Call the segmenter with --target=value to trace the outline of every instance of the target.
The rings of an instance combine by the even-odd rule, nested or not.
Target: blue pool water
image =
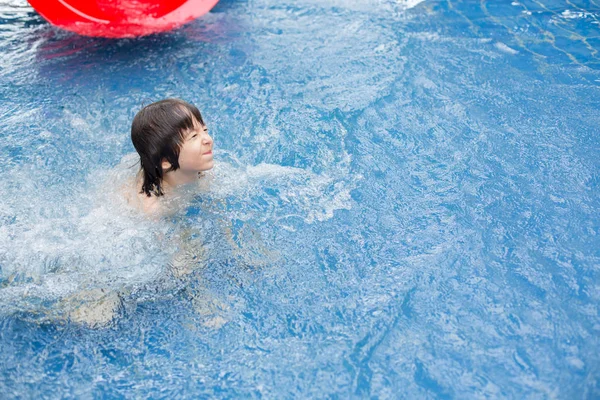
[[[87,39],[51,28],[21,0],[0,0],[0,367],[0,389],[3,398],[537,398],[592,399],[600,397],[600,7],[598,0],[459,1],[455,0],[283,0],[221,1],[210,14],[174,32],[133,40]],[[215,139],[217,165],[192,198],[178,204],[177,213],[161,221],[148,221],[124,207],[119,192],[131,173],[129,123],[142,104],[170,96],[183,98],[199,106]]]

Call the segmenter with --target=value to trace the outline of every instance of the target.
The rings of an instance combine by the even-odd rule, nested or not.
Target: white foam
[[[152,220],[127,204],[124,194],[132,185],[137,168],[137,154],[125,156],[118,166],[108,171],[97,170],[90,173],[88,183],[76,187],[67,181],[48,186],[49,174],[23,165],[5,174],[0,195],[7,200],[0,205],[0,279],[4,282],[0,288],[0,309],[2,313],[24,312],[47,313],[48,309],[60,313],[74,305],[67,299],[81,299],[81,293],[118,293],[159,281],[178,249],[171,239],[177,236],[177,227],[167,220]],[[191,197],[184,192],[209,199],[225,199],[233,206],[225,210],[225,218],[275,222],[294,216],[309,224],[333,218],[335,210],[351,209],[350,193],[360,178],[349,174],[350,157],[345,151],[343,157],[331,161],[331,168],[319,174],[304,169],[267,163],[245,166],[238,161],[220,162],[196,185],[188,186],[173,202],[181,201],[184,209]],[[252,208],[260,203],[263,211],[257,214]],[[107,307],[115,302],[111,299],[100,303]]]
[[[520,52],[512,48],[501,42],[497,42],[493,44],[497,49],[503,52],[508,54],[515,55],[519,53]]]
[[[2,205],[0,212],[3,222],[1,227],[0,253],[1,277],[4,283],[0,291],[0,308],[2,312],[35,311],[42,304],[55,303],[84,289],[97,288],[117,291],[155,279],[167,263],[172,250],[164,247],[159,239],[168,233],[169,226],[159,221],[151,221],[128,206],[119,190],[126,178],[130,178],[132,171],[122,164],[117,168],[108,172],[100,183],[89,184],[83,188],[69,187],[50,187],[35,181],[35,175],[29,175],[26,167],[10,175],[10,181],[3,188],[3,197],[10,200]]]
[[[361,176],[351,176],[342,164],[323,173],[319,174],[300,168],[264,163],[252,166],[238,166],[225,162],[220,162],[216,166],[211,179],[211,195],[225,198],[236,199],[242,210],[237,217],[247,219],[243,214],[248,205],[257,201],[257,197],[262,197],[263,201],[271,202],[265,212],[268,218],[285,219],[292,215],[302,219],[307,223],[326,220],[332,218],[335,210],[351,209],[351,202],[350,193],[355,187]],[[276,198],[270,200],[264,192],[265,187],[277,191]]]
[[[397,0],[398,4],[399,4],[405,8],[408,9],[410,9],[417,6],[419,4],[423,2],[425,0]]]

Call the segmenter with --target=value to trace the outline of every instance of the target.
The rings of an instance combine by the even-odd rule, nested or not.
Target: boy
[[[160,212],[161,205],[160,198],[168,195],[178,186],[197,181],[200,173],[213,168],[213,141],[209,134],[205,124],[199,111],[196,107],[182,100],[176,99],[165,99],[146,106],[137,113],[132,123],[131,136],[133,144],[140,157],[141,170],[136,181],[137,196],[143,211],[152,214]]]

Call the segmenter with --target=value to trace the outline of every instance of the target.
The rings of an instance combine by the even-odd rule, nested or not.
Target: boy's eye
[[[198,136],[199,135],[195,134],[190,138],[194,138]]]

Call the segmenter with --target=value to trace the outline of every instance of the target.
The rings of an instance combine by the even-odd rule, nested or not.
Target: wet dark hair
[[[133,120],[131,130],[131,138],[134,146],[140,157],[141,172],[143,173],[143,180],[141,192],[149,196],[153,194],[157,196],[163,195],[162,182],[165,173],[179,169],[179,152],[185,138],[184,134],[199,123],[203,126],[204,122],[199,110],[194,106],[182,100],[176,99],[166,99],[146,105],[137,113]],[[167,160],[171,166],[168,170],[163,171],[162,160]]]

